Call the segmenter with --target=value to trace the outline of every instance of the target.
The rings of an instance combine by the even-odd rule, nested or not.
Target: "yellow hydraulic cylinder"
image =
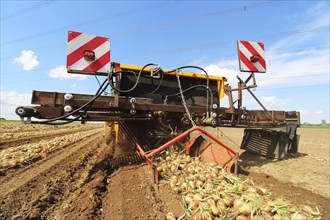
[[[114,122],[113,126],[115,133],[115,137],[116,143],[115,141],[116,145],[118,143],[119,135],[119,123],[118,122]]]

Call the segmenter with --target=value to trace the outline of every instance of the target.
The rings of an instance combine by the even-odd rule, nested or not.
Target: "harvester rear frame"
[[[31,122],[31,117],[47,120],[36,123],[43,123],[52,122],[58,119],[69,121],[79,121],[83,123],[89,121],[102,121],[126,123],[128,128],[122,138],[118,138],[118,130],[115,144],[122,146],[124,141],[128,142],[126,136],[132,136],[131,141],[132,150],[138,149],[140,155],[144,157],[150,166],[150,155],[143,152],[153,149],[159,149],[155,145],[163,144],[168,147],[167,143],[171,143],[172,136],[177,138],[183,133],[194,125],[219,127],[223,126],[234,127],[243,127],[247,129],[242,144],[254,128],[260,128],[277,129],[291,130],[283,135],[288,137],[284,147],[285,153],[277,157],[281,159],[285,157],[288,149],[297,149],[297,141],[293,143],[295,147],[290,147],[289,140],[297,140],[296,130],[300,123],[300,112],[268,111],[254,95],[250,89],[256,86],[254,72],[244,81],[239,78],[238,88],[231,88],[224,77],[204,76],[200,74],[191,72],[182,72],[177,69],[172,71],[166,71],[159,68],[149,68],[117,63],[112,63],[113,73],[108,75],[108,82],[112,81],[114,93],[110,95],[100,95],[105,91],[100,88],[96,96],[91,95],[38,91],[33,91],[31,103],[38,106],[18,107],[16,111],[23,121],[27,118],[26,122]],[[162,92],[174,91],[175,83],[180,85],[179,76],[185,87],[196,83],[207,91],[206,95],[198,91],[186,91],[184,98],[182,89],[168,102],[169,95],[163,95]],[[248,90],[264,110],[247,110],[242,105],[242,90]],[[218,106],[223,95],[227,95],[229,103],[229,108]],[[224,149],[229,149],[233,154],[231,158],[237,164],[237,152],[224,145]],[[133,86],[134,90],[126,89],[127,93],[120,92],[123,86],[129,85],[128,80]],[[143,89],[164,90],[156,93],[143,94]],[[233,100],[233,91],[238,91],[237,101]],[[139,82],[134,82],[140,78],[143,85],[136,86]],[[246,86],[252,78],[253,86]],[[208,101],[211,93],[211,105]],[[68,115],[74,116],[74,118],[65,117]],[[142,146],[147,147],[143,151]],[[290,151],[295,154],[298,151]],[[161,87],[163,82],[165,86]],[[142,128],[144,132],[140,133]],[[98,74],[104,76],[106,74]],[[196,127],[192,129],[200,129]]]

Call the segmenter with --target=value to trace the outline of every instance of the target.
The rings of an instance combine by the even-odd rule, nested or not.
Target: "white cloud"
[[[310,86],[320,84],[329,83],[329,53],[323,53],[320,51],[302,57],[298,55],[297,56],[293,56],[291,60],[287,60],[283,59],[273,60],[268,63],[268,73],[261,75],[262,74],[257,75],[261,86],[269,88],[274,87],[284,87],[289,85],[302,86]]]
[[[34,55],[34,52],[30,50],[22,50],[21,53],[22,54],[18,57],[14,58],[14,63],[20,64],[23,65],[23,70],[28,71],[30,71],[35,67],[39,65],[39,60],[38,62],[37,57],[38,56]]]
[[[287,106],[289,101],[287,100],[282,99],[275,96],[262,96],[257,99],[268,109],[272,109],[274,110],[283,108],[283,106]],[[256,101],[252,97],[248,97],[245,103],[247,108],[260,108],[260,107]]]
[[[226,77],[228,81],[226,82],[228,83],[232,86],[237,86],[237,83],[238,81],[236,77],[237,75],[241,76],[241,74],[237,71],[233,69],[229,68],[232,66],[228,65],[222,65],[221,63],[225,63],[226,62],[220,62],[220,63],[214,64],[212,64],[204,68],[208,73],[210,75],[217,76],[221,76]]]
[[[304,109],[299,109],[298,112],[300,112],[301,118],[301,123],[305,123],[305,122],[317,124],[317,123],[321,123],[319,122],[324,119],[324,120],[328,121],[329,120],[329,116],[322,110]]]
[[[297,111],[301,113],[299,114],[310,115],[310,111],[306,109],[298,109]]]
[[[287,101],[276,97],[277,96],[261,96],[260,99],[261,102],[264,103],[268,103],[274,106],[285,106],[287,105]]]
[[[19,106],[31,105],[31,94],[19,94],[14,91],[5,91],[1,90],[0,93],[0,107],[1,105],[0,112],[0,116],[1,118],[12,119],[19,119],[19,118],[15,113],[15,109]]]
[[[258,99],[262,102],[264,102],[274,104],[276,103],[276,97],[274,96],[263,96]]]
[[[315,112],[315,115],[321,116],[324,115],[322,110],[319,110]]]
[[[89,76],[85,75],[77,74],[72,74],[67,72],[66,66],[62,65],[60,66],[58,66],[52,69],[51,70],[49,74],[50,77],[63,80],[72,79],[84,80],[85,79]]]

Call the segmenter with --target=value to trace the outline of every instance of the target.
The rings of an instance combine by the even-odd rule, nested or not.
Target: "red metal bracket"
[[[156,155],[184,138],[191,133],[195,131],[199,131],[218,144],[218,145],[211,144],[210,149],[212,151],[220,145],[220,153],[225,155],[214,154],[216,153],[212,153],[215,159],[214,161],[216,162],[228,171],[230,171],[231,166],[234,164],[235,166],[235,171],[237,171],[238,159],[240,153],[236,152],[209,133],[200,127],[194,127],[181,134],[159,147],[150,151],[146,152],[137,144],[137,151],[145,160],[150,170],[152,170],[154,178],[154,183],[157,184],[158,182],[158,172],[155,168],[155,164],[153,164],[152,158]],[[186,153],[194,142],[194,138],[191,138],[188,142],[186,146]],[[221,156],[222,161],[221,162],[217,160],[216,156]]]

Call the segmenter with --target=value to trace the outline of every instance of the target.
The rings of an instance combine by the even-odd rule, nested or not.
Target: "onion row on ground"
[[[54,138],[50,140],[40,141],[40,142],[21,145],[14,148],[10,148],[4,149],[0,151],[0,170],[3,169],[15,168],[21,166],[27,165],[39,160],[47,156],[47,154],[55,150],[74,143],[100,131],[96,130],[89,130],[91,131],[86,131],[63,136]]]

